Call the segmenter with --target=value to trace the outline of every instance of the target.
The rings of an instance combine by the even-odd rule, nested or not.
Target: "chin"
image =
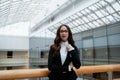
[[[62,41],[67,41],[67,39],[62,39]]]

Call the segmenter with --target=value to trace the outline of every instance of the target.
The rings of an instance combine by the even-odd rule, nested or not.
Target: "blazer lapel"
[[[65,61],[64,61],[63,65],[62,64],[60,52],[58,54],[58,58],[61,66],[64,66],[64,65],[68,63],[69,57],[68,51],[67,54]]]
[[[58,58],[61,65],[62,65],[61,59],[60,52],[58,54]]]
[[[65,60],[63,64],[64,65],[68,62],[68,58],[69,56],[67,51],[67,55]]]

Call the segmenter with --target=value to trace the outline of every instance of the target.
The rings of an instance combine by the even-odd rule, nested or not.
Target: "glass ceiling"
[[[46,17],[56,10],[68,1],[70,0],[0,0],[0,35],[8,35],[25,36],[29,36],[29,29],[33,28],[33,26],[34,26],[41,21]],[[77,33],[83,31],[96,28],[96,27],[100,27],[106,25],[112,24],[118,22],[120,22],[120,0],[99,0],[99,1],[91,5],[76,13],[53,25],[48,27],[46,30],[46,28],[39,30],[32,34],[34,36],[51,37],[55,36],[56,31],[59,25],[60,26],[61,24],[65,24],[69,25],[73,33]]]
[[[112,24],[118,22],[120,22],[120,0],[101,0],[91,5],[76,13],[72,15],[57,23],[49,27],[48,29],[54,33],[56,33],[57,28],[56,30],[56,28],[60,26],[58,25],[65,24],[69,25],[74,35],[74,33],[76,33],[87,30],[97,28],[95,27],[100,27],[105,25]]]
[[[26,30],[24,34],[24,30],[21,32],[21,31],[19,31],[20,28],[22,30],[22,29],[26,29],[25,27],[27,27],[27,29],[29,29],[30,26],[32,28],[36,24],[45,18],[47,16],[51,13],[64,4],[65,2],[67,2],[68,0],[0,0],[0,30],[1,32],[0,32],[0,35],[9,34],[9,35],[12,35],[13,33],[16,30],[16,32],[18,31],[19,32],[18,34],[20,34],[26,36]],[[21,25],[21,26],[19,25],[19,23],[24,23],[24,25]],[[28,25],[28,26],[24,26],[24,25]],[[15,34],[17,35],[17,33],[14,33]],[[13,24],[16,24],[13,26]],[[30,24],[28,25],[28,23]],[[11,30],[11,28],[13,29]],[[28,32],[29,30],[27,30]],[[7,33],[9,31],[9,33]],[[18,27],[20,27],[18,28]],[[12,31],[10,32],[10,31]],[[17,23],[18,23],[18,24]],[[28,33],[27,34],[28,34]]]

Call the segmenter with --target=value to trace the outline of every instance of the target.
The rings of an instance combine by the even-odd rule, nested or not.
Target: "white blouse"
[[[64,42],[62,41],[60,45],[61,45],[60,53],[62,65],[64,64],[66,58],[68,53],[67,52],[67,47],[66,46],[68,45],[68,41]],[[69,65],[68,67],[69,71],[71,71],[71,67]],[[74,50],[73,46],[72,49],[71,47],[68,51]]]
[[[66,46],[68,45],[68,41],[64,42],[62,40],[61,45],[61,47],[60,52],[62,65],[63,65],[67,56],[67,50]]]

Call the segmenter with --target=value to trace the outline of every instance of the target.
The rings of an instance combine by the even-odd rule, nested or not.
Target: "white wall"
[[[4,51],[8,50],[17,51],[15,50],[20,51],[28,51],[29,49],[29,37],[22,37],[18,36],[20,37],[16,36],[0,36],[0,50],[6,50]]]
[[[28,52],[26,51],[13,51],[13,58],[28,58]]]
[[[13,58],[28,58],[28,51],[13,51]],[[7,58],[7,51],[0,51],[0,58]]]
[[[0,51],[0,58],[7,58],[7,51]]]

